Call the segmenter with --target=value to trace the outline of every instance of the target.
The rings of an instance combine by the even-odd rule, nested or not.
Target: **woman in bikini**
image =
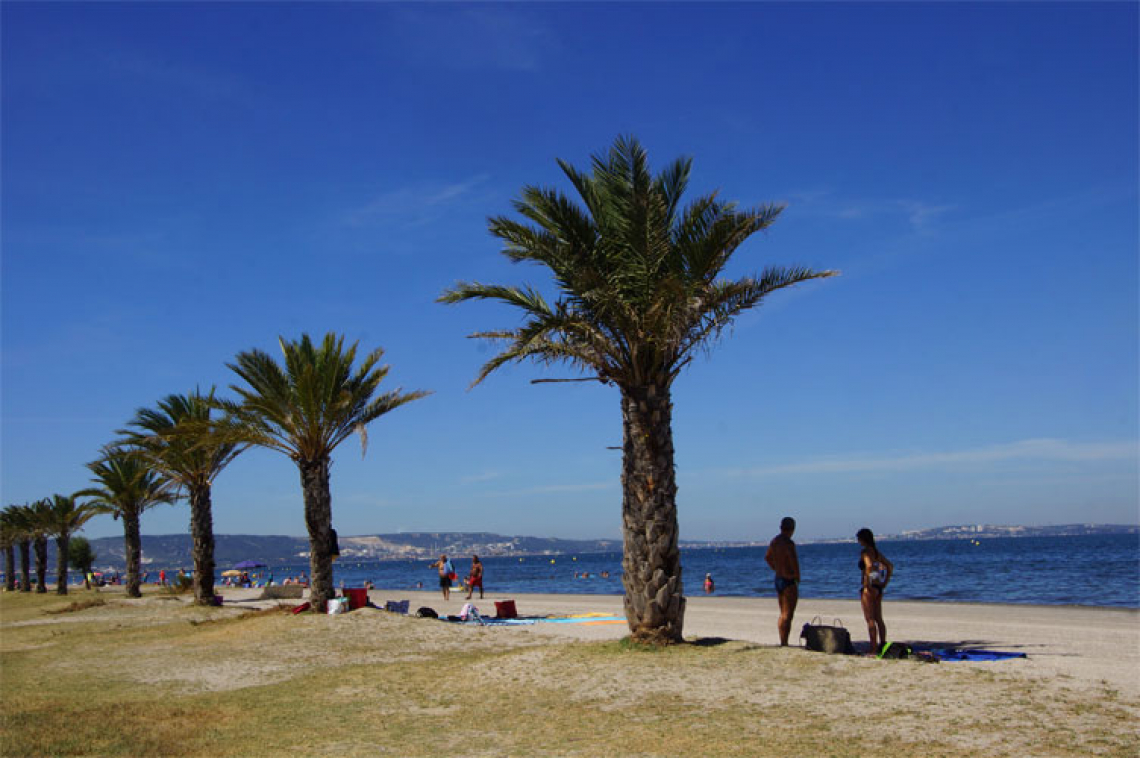
[[[862,550],[859,560],[859,566],[862,575],[861,604],[868,627],[872,653],[877,653],[882,645],[886,643],[886,628],[882,613],[882,601],[883,593],[893,574],[893,565],[876,547],[873,534],[868,528],[862,528],[856,535]]]

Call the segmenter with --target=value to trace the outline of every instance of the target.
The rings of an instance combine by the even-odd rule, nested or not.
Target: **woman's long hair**
[[[876,556],[880,554],[877,549],[872,531],[868,528],[863,528],[858,531],[856,536],[858,540],[866,544],[874,552]]]

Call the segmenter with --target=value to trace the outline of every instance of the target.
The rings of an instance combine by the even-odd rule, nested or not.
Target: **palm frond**
[[[772,203],[742,211],[708,193],[681,210],[693,163],[689,158],[676,159],[654,177],[650,170],[647,152],[633,136],[619,136],[607,151],[592,155],[589,173],[558,159],[557,164],[577,192],[583,208],[556,190],[526,185],[513,206],[521,220],[499,216],[489,219],[489,231],[503,242],[502,252],[512,261],[538,261],[550,270],[558,298],[548,302],[535,288],[461,282],[438,297],[443,304],[489,298],[521,309],[526,320],[522,328],[480,331],[471,336],[502,342],[504,348],[481,368],[472,386],[506,363],[528,360],[541,363],[565,362],[612,382],[637,384],[662,376],[673,377],[689,361],[689,353],[719,334],[740,313],[758,304],[767,294],[799,282],[835,275],[832,271],[817,272],[804,268],[768,269],[757,279],[745,278],[729,285],[718,280],[731,257],[750,236],[772,225],[784,207]]]
[[[357,343],[345,346],[344,337],[329,332],[318,344],[307,334],[294,341],[279,339],[284,361],[282,366],[265,353],[255,350],[240,353],[230,367],[248,386],[232,385],[240,400],[216,403],[225,415],[214,427],[214,434],[220,438],[277,450],[297,461],[326,461],[334,449],[353,433],[361,433],[363,451],[367,446],[366,426],[397,407],[430,394],[423,391],[405,393],[398,390],[376,397],[375,392],[388,373],[389,367],[378,365],[384,351],[377,349],[365,355],[356,367]]]

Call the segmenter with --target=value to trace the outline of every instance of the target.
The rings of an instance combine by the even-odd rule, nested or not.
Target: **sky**
[[[277,339],[338,332],[367,352],[381,346],[391,370],[382,388],[434,392],[374,422],[365,456],[355,437],[336,450],[332,471],[333,523],[341,535],[420,531],[477,531],[587,539],[620,538],[619,391],[597,384],[532,384],[532,379],[577,377],[569,368],[515,364],[468,388],[493,347],[466,335],[519,325],[519,315],[496,303],[435,304],[439,293],[461,280],[533,285],[555,296],[543,268],[509,263],[486,228],[530,183],[572,192],[555,159],[584,167],[620,135],[637,135],[657,170],[681,155],[694,158],[688,198],[714,191],[744,206],[786,203],[778,222],[740,247],[726,273],[737,278],[776,264],[840,270],[843,275],[774,294],[692,363],[674,386],[674,437],[682,540],[768,540],[785,514],[797,517],[799,539],[846,537],[865,525],[880,534],[951,524],[1140,523],[1140,413],[1138,7],[1137,3],[544,3],[5,3],[0,4],[0,421],[0,501],[7,506],[90,486],[88,464],[138,410],[167,395],[238,382],[226,364],[253,347],[280,356]],[[212,496],[216,534],[305,534],[298,470],[280,453],[248,451],[217,478]],[[185,503],[145,512],[143,534],[187,533]],[[121,535],[121,523],[100,515],[84,529],[88,537]]]

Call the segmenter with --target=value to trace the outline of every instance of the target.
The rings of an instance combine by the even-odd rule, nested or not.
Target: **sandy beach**
[[[949,664],[958,667],[996,668],[1033,678],[1063,678],[1077,686],[1096,689],[1106,686],[1130,697],[1140,697],[1140,610],[1087,607],[914,602],[889,600],[883,605],[889,639],[913,645],[972,647],[1026,653],[1028,658],[996,664],[962,662]],[[715,596],[688,597],[685,621],[685,638],[718,638],[777,647],[776,621],[779,613],[774,600]],[[593,613],[624,616],[620,595],[518,594],[506,595],[487,592],[483,600],[471,600],[483,614],[494,616],[496,600],[514,599],[520,616],[568,616]],[[828,625],[837,620],[850,631],[857,648],[864,652],[869,640],[858,601],[804,599],[799,602],[793,628],[793,644],[797,646],[800,627],[817,616]],[[625,623],[579,624],[541,624],[497,629],[493,631],[579,640],[617,640],[629,634]],[[382,608],[386,601],[409,600],[411,610],[427,605],[442,615],[457,615],[467,601],[462,593],[453,592],[446,603],[438,592],[373,589],[368,600]],[[283,601],[256,601],[262,590],[225,589],[224,595],[234,606],[264,606]]]
[[[495,600],[513,599],[521,616],[570,617],[594,614],[587,623],[542,621],[526,626],[480,626],[404,616],[366,607],[341,615],[289,613],[301,601],[262,599],[262,589],[222,589],[223,607],[194,607],[191,598],[148,585],[140,599],[127,599],[121,586],[60,598],[12,593],[0,594],[0,645],[7,710],[0,712],[1,753],[16,755],[170,756],[538,756],[895,756],[906,758],[997,756],[1138,756],[1140,747],[1140,611],[1125,609],[902,602],[884,604],[890,638],[915,645],[966,646],[1027,653],[1027,658],[998,661],[926,663],[823,654],[776,645],[776,603],[769,598],[689,597],[683,644],[662,650],[628,647],[620,596],[488,593],[474,604],[492,616]],[[794,628],[815,617],[843,622],[860,648],[868,639],[857,602],[803,599]],[[438,593],[380,590],[368,593],[373,605],[402,600],[454,616],[467,600],[460,592],[445,603]]]

